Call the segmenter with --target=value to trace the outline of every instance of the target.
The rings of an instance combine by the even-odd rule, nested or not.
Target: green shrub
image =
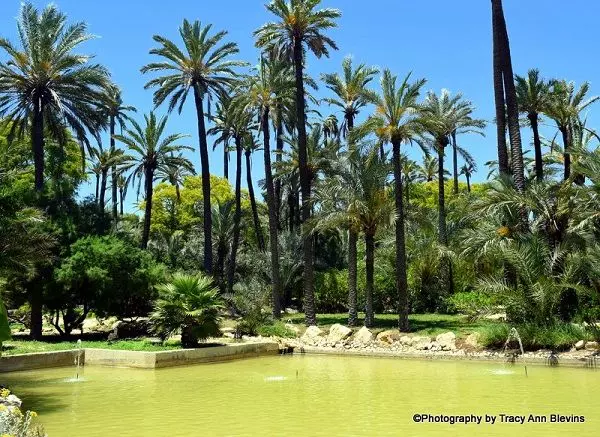
[[[348,270],[333,270],[315,272],[315,303],[317,313],[339,313],[348,311]]]
[[[154,331],[164,339],[178,331],[181,331],[181,342],[183,347],[194,347],[198,345],[198,340],[219,334],[220,312],[224,305],[218,294],[218,289],[213,285],[212,278],[200,275],[175,274],[170,282],[157,287],[159,295],[150,318]]]
[[[591,338],[591,333],[584,328],[578,325],[567,323],[556,323],[556,324],[545,326],[540,326],[533,324],[524,324],[515,326],[520,337],[525,350],[553,349],[554,350],[568,350],[579,340],[587,340]],[[511,326],[507,324],[490,324],[481,331],[481,337],[480,341],[483,346],[493,348],[502,348],[507,340]],[[510,347],[514,347],[514,342],[512,342]]]
[[[260,327],[271,323],[271,315],[269,307],[270,303],[270,289],[266,284],[253,277],[249,281],[238,283],[234,286],[234,292],[233,301],[237,310],[241,313],[242,317],[237,326],[237,329],[240,334],[253,335],[257,335]]]
[[[277,321],[273,323],[260,326],[257,330],[258,334],[264,337],[271,337],[292,338],[296,338],[296,333],[292,330],[287,328],[284,323],[280,321]]]

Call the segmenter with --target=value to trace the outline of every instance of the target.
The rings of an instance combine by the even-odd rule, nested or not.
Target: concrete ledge
[[[475,361],[482,362],[503,363],[507,362],[505,358],[500,356],[492,356],[469,354],[446,354],[438,352],[434,353],[413,353],[394,351],[368,351],[326,348],[307,346],[295,348],[295,353],[304,354],[370,357],[405,359],[416,360],[434,360],[457,361]],[[591,363],[583,359],[566,358],[558,356],[558,367],[593,367],[600,366],[600,358]],[[514,365],[548,365],[546,358],[528,357],[524,360],[519,358]]]
[[[76,350],[67,350],[63,351],[46,352],[6,356],[0,357],[0,373],[25,370],[30,370],[44,368],[57,367],[74,366],[75,361],[78,351]],[[83,364],[85,352],[81,350],[80,362]]]
[[[228,360],[279,354],[279,345],[274,342],[257,343],[233,344],[229,345],[204,348],[154,352],[101,349],[86,348],[80,351],[80,364],[154,369],[175,366]],[[45,368],[69,366],[74,366],[77,350],[36,353],[0,357],[0,373],[7,372]]]

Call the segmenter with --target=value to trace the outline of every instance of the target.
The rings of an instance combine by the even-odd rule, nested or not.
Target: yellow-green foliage
[[[430,182],[414,183],[410,185],[410,202],[419,206],[433,208],[437,208],[438,200],[438,181],[432,181]],[[453,192],[453,180],[450,179],[445,182],[445,198],[446,202],[451,202],[457,199],[457,197]],[[471,183],[471,196],[479,196],[485,190],[485,184]],[[459,195],[465,196],[468,194],[466,182],[459,182]]]
[[[177,203],[176,188],[168,183],[160,183],[154,189],[151,228],[151,234],[168,233],[178,229],[188,232],[193,228],[202,225],[202,202],[203,198],[201,176],[190,176],[185,178],[184,183],[180,190],[181,202]],[[234,199],[235,194],[232,185],[225,179],[211,174],[211,204],[222,203]],[[246,191],[242,189],[242,209],[250,209],[250,204]],[[143,201],[140,206],[143,210]]]

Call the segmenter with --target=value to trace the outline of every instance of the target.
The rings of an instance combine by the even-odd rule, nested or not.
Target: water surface
[[[99,367],[84,367],[81,382],[72,382],[74,368],[62,368],[0,375],[0,382],[7,384],[23,399],[25,407],[38,412],[50,437],[101,436],[139,437],[218,436],[544,436],[575,435],[579,437],[600,435],[600,411],[596,401],[600,388],[600,373],[586,369],[530,367],[526,378],[523,366],[466,362],[417,361],[381,358],[315,356],[276,356],[221,363],[151,370]],[[545,415],[556,414],[585,416],[585,423],[513,423],[479,424],[426,424],[413,422],[413,414],[480,415]]]

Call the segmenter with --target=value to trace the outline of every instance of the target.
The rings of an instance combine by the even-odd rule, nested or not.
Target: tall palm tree
[[[405,201],[406,201],[405,209],[408,210],[410,203],[410,185],[418,179],[418,166],[415,161],[410,159],[404,154],[401,159],[402,165],[402,176],[403,180],[404,192],[406,197]]]
[[[304,71],[305,47],[319,58],[323,56],[328,56],[330,48],[337,49],[336,43],[323,32],[336,26],[335,20],[342,15],[338,10],[329,8],[317,9],[322,0],[273,0],[265,7],[280,20],[266,24],[254,32],[257,46],[272,51],[277,51],[286,55],[287,59],[292,59],[295,71],[296,99],[296,127],[298,138],[299,152],[300,181],[302,196],[302,218],[304,227],[311,216],[311,189],[307,151],[306,114],[306,104],[304,86]],[[304,308],[307,325],[316,325],[313,284],[314,280],[314,251],[312,238],[307,229],[304,229],[303,251],[304,267]]]
[[[221,293],[227,292],[227,282],[225,268],[225,263],[228,257],[230,246],[233,239],[235,218],[235,201],[230,200],[223,202],[218,202],[212,206],[214,243],[216,247],[216,259],[214,273],[215,281],[219,286]]]
[[[117,179],[117,186],[119,194],[119,215],[123,217],[124,211],[124,202],[126,197],[128,185],[128,179],[124,176],[122,171],[119,171]]]
[[[465,164],[461,167],[460,174],[465,176],[467,184],[467,190],[469,194],[471,191],[471,186],[470,181],[473,174],[476,170],[476,166],[469,164]]]
[[[251,207],[254,229],[258,247],[261,252],[265,252],[265,245],[264,238],[259,218],[257,205],[254,190],[254,186],[252,176],[252,153],[260,148],[260,145],[250,135],[244,138],[243,146],[244,148],[245,164],[247,180],[247,185]]]
[[[452,131],[451,136],[453,168],[453,190],[454,194],[458,194],[458,154],[469,165],[475,165],[475,160],[466,149],[458,145],[457,137],[459,134],[474,133],[484,136],[483,128],[484,129],[486,125],[485,120],[475,119],[471,118],[475,107],[471,106],[465,108],[457,113],[457,117],[454,123],[455,129]]]
[[[397,77],[385,69],[381,81],[382,95],[378,100],[375,114],[372,118],[378,137],[392,144],[393,154],[392,158],[394,175],[394,190],[396,213],[395,238],[396,252],[395,266],[396,272],[396,288],[398,296],[399,330],[408,331],[409,327],[408,316],[409,308],[408,295],[405,234],[402,178],[401,143],[409,143],[419,135],[421,130],[419,119],[417,99],[420,94],[420,90],[425,83],[423,78],[409,84],[410,74],[405,77],[399,87],[397,83]]]
[[[123,105],[121,90],[116,85],[112,84],[106,88],[103,97],[103,107],[104,115],[108,120],[110,140],[110,151],[112,152],[116,149],[114,136],[117,123],[123,131],[125,124],[129,119],[128,112],[136,112],[136,108],[132,106]],[[111,186],[112,208],[112,213],[113,221],[117,222],[118,216],[117,206],[118,202],[117,195],[117,185],[118,171],[116,165],[111,166]]]
[[[503,120],[507,120],[512,156],[512,172],[516,188],[521,192],[525,189],[524,165],[522,157],[523,153],[520,133],[518,104],[514,80],[510,47],[505,19],[503,11],[502,0],[492,0],[493,51],[494,55],[494,84],[496,103],[496,116],[498,127],[498,148],[500,171],[503,175],[508,173],[508,157],[505,146],[505,133]]]
[[[30,2],[23,4],[17,23],[20,49],[5,38],[0,38],[0,48],[6,52],[9,58],[8,62],[0,62],[0,116],[11,121],[9,139],[17,134],[22,136],[29,128],[35,169],[35,188],[39,193],[44,187],[44,152],[45,136],[49,134],[64,145],[67,139],[65,127],[70,127],[79,141],[90,148],[87,132],[97,137],[103,121],[97,110],[97,105],[102,99],[102,92],[109,82],[109,73],[103,66],[89,63],[90,56],[72,53],[82,43],[92,38],[87,32],[87,24],[79,22],[68,26],[66,15],[60,12],[55,5],[49,5],[40,13]]]
[[[258,114],[260,128],[263,138],[266,196],[269,218],[269,232],[270,240],[273,313],[274,318],[280,318],[281,309],[280,305],[283,293],[280,275],[279,258],[278,227],[279,227],[277,206],[271,161],[270,130],[269,122],[271,112],[280,107],[289,106],[294,98],[294,81],[289,72],[289,68],[283,63],[272,60],[268,62],[263,58],[255,74],[248,78],[238,99],[243,111],[250,111]]]
[[[540,135],[539,134],[539,124],[540,114],[544,112],[546,108],[550,94],[550,83],[540,78],[540,73],[538,69],[532,69],[528,71],[527,77],[519,76],[515,76],[518,106],[521,112],[525,113],[532,129],[535,157],[535,172],[538,182],[542,180],[544,174]]]
[[[423,155],[423,161],[421,165],[418,165],[417,172],[420,179],[425,182],[431,182],[437,179],[439,167],[438,162],[438,158],[433,155],[427,153]],[[450,174],[445,169],[444,176],[449,176]]]
[[[369,67],[364,64],[359,64],[354,70],[352,67],[352,57],[348,56],[342,62],[343,77],[338,74],[323,74],[322,79],[326,86],[335,94],[335,98],[327,98],[323,100],[329,104],[340,107],[344,114],[344,122],[341,130],[344,135],[354,127],[354,119],[361,109],[369,103],[375,103],[377,100],[377,94],[367,88],[368,85],[380,71],[374,67]]]
[[[186,149],[193,150],[191,147],[174,144],[186,136],[179,134],[172,134],[163,136],[167,121],[166,116],[158,120],[152,111],[148,114],[144,115],[145,127],[140,126],[136,121],[131,120],[132,128],[125,128],[125,135],[116,135],[115,139],[126,145],[130,151],[138,155],[131,158],[133,170],[128,179],[138,178],[140,184],[144,179],[145,195],[145,211],[141,247],[146,249],[149,238],[152,208],[153,184],[156,170],[160,167],[166,165],[186,167],[190,171],[194,171],[191,161],[173,154],[181,152]]]
[[[88,161],[90,163],[88,173],[95,176],[95,197],[94,199],[97,205],[99,202],[100,182],[102,174],[102,168],[101,164],[98,160],[93,158],[93,152],[91,156]]]
[[[365,266],[366,270],[366,280],[365,295],[366,299],[365,316],[365,327],[372,327],[374,323],[373,299],[374,281],[375,240],[378,230],[393,223],[396,211],[387,186],[387,181],[391,168],[385,157],[382,160],[377,148],[367,148],[358,145],[334,163],[334,177],[328,179],[319,197],[323,198],[326,212],[322,217],[317,227],[337,227],[341,226],[352,228],[357,237],[361,231],[364,235],[366,250]],[[356,288],[349,287],[349,325],[355,325],[357,320],[357,303]],[[349,259],[348,273],[350,282],[351,277],[356,275],[356,252]]]
[[[463,100],[461,93],[451,96],[449,91],[444,89],[439,96],[432,92],[428,92],[425,102],[421,107],[422,123],[429,136],[438,157],[438,241],[443,246],[448,246],[448,238],[445,203],[445,188],[444,167],[445,149],[450,143],[450,139],[459,124],[465,129],[470,128],[476,129],[481,127],[481,121],[469,118],[474,108],[469,100]],[[449,259],[445,257],[441,266],[442,289],[447,296],[452,292],[452,267]]]
[[[572,133],[574,124],[578,123],[580,114],[592,104],[600,99],[600,96],[587,97],[589,90],[589,83],[584,82],[576,92],[574,83],[563,80],[553,82],[544,113],[549,117],[554,120],[562,136],[563,142],[564,164],[564,180],[569,179],[571,171],[571,157],[570,152],[572,140]]]
[[[98,190],[98,175],[96,175],[97,179],[97,200],[98,206],[101,211],[104,211],[105,205],[105,201],[106,189],[108,177],[108,173],[112,168],[117,169],[118,166],[124,163],[128,160],[128,157],[124,155],[123,150],[114,148],[108,150],[104,150],[100,147],[91,149],[91,155],[98,167],[97,167],[100,171],[100,185]],[[94,167],[92,171],[96,172],[96,167]]]
[[[202,177],[204,249],[204,270],[209,273],[212,271],[212,251],[210,189],[210,173],[207,138],[203,106],[205,99],[210,101],[212,95],[225,95],[234,80],[236,67],[246,65],[242,62],[228,59],[239,51],[235,43],[227,43],[220,45],[227,32],[222,31],[210,36],[211,25],[202,27],[199,21],[191,23],[185,19],[179,31],[185,47],[183,52],[175,43],[164,37],[155,34],[153,38],[160,46],[149,53],[162,57],[163,61],[146,65],[141,69],[142,73],[155,72],[166,72],[166,74],[151,80],[146,84],[145,88],[158,88],[154,93],[154,104],[159,107],[170,95],[169,106],[169,113],[175,108],[181,113],[189,91],[193,91],[197,118]]]
[[[162,182],[167,182],[175,187],[177,203],[181,201],[181,197],[180,188],[183,184],[186,177],[190,175],[195,175],[195,170],[187,165],[181,165],[181,163],[186,161],[181,152],[177,157],[181,161],[160,164],[156,171],[156,177]]]

